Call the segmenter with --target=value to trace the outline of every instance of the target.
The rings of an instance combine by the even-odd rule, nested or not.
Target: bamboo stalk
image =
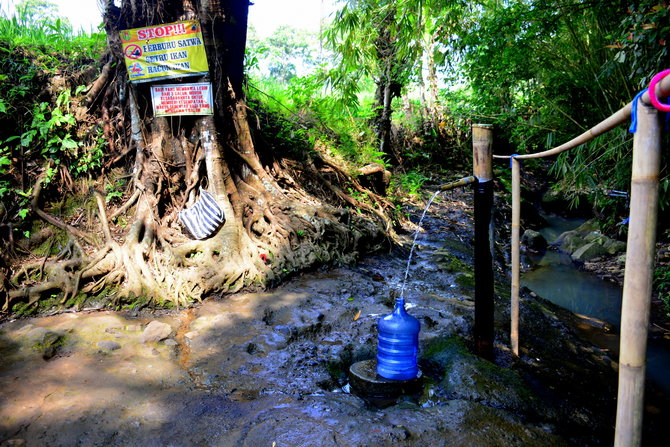
[[[511,161],[512,165],[512,214],[511,237],[511,259],[512,267],[511,290],[511,328],[510,337],[512,349],[515,355],[519,356],[519,340],[518,336],[519,322],[519,301],[520,279],[520,185],[520,161],[514,156]]]
[[[476,177],[472,176],[468,176],[455,181],[443,185],[439,187],[440,191],[445,191],[453,189],[458,187],[465,186],[474,182]]]
[[[493,179],[493,169],[492,158],[493,154],[492,143],[492,125],[480,124],[474,124],[472,127],[473,149],[473,173],[479,183],[483,183]]]
[[[621,319],[619,378],[615,440],[614,447],[634,447],[641,446],[647,337],[649,318],[656,233],[660,163],[660,134],[661,130],[657,110],[640,102],[638,106],[638,125],[633,144],[633,165],[631,185],[631,201]]]

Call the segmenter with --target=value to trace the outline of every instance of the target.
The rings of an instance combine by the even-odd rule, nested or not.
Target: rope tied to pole
[[[513,167],[513,160],[521,154],[512,154],[509,156],[510,160],[510,169],[514,168]]]

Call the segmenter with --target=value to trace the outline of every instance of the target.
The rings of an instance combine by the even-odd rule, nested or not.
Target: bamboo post
[[[511,237],[511,259],[512,267],[511,290],[511,318],[510,337],[512,349],[515,355],[519,356],[519,342],[518,338],[519,318],[519,301],[520,279],[520,191],[520,161],[513,157],[511,158],[512,174],[512,214]]]
[[[621,321],[619,372],[619,381],[615,438],[614,447],[633,447],[641,445],[644,387],[646,363],[646,351],[656,234],[659,178],[660,166],[660,136],[661,130],[657,110],[639,101],[638,106],[638,126],[634,138],[630,215],[623,294]]]
[[[473,172],[476,179],[474,186],[475,244],[475,310],[474,333],[476,353],[483,358],[492,359],[493,355],[494,312],[493,289],[493,215],[492,211],[493,203],[492,133],[492,126],[479,124],[472,127],[473,135]]]

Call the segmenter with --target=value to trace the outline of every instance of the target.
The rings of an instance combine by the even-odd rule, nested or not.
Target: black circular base
[[[387,379],[377,374],[377,363],[376,359],[371,359],[357,362],[351,365],[349,372],[349,376],[351,388],[354,393],[362,397],[371,398],[396,398],[402,395],[409,394],[415,394],[421,391],[422,385],[422,374],[420,370],[416,378],[409,380],[397,380]]]

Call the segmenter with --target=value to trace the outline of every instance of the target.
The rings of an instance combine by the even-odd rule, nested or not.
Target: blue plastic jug
[[[386,379],[399,380],[409,380],[417,378],[418,373],[417,357],[418,351],[418,336],[420,329],[420,322],[414,317],[408,314],[404,307],[404,299],[400,298],[396,300],[394,312],[379,319],[378,327],[377,373]]]

